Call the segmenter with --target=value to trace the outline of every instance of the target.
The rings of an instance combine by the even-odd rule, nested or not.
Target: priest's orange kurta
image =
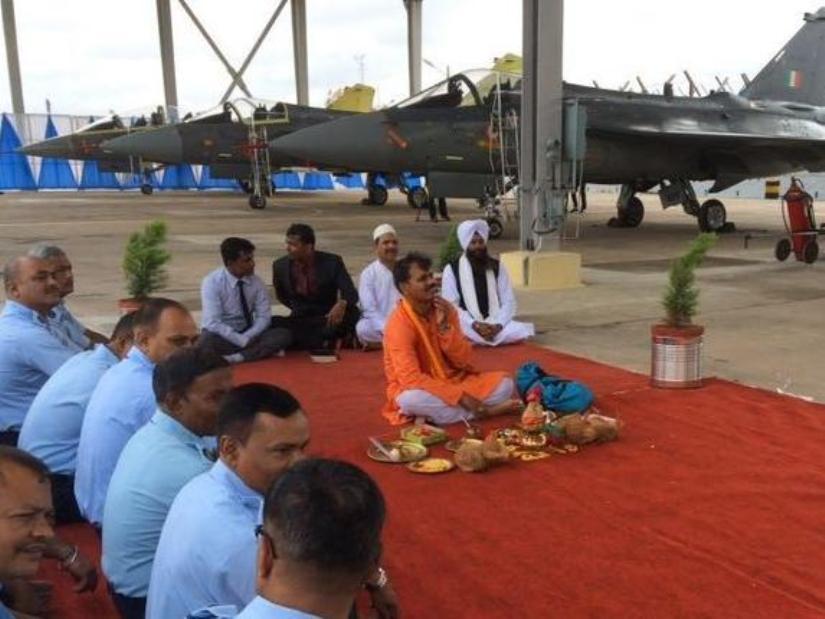
[[[439,332],[435,311],[431,312],[428,319],[415,315],[426,332],[446,375],[445,379],[437,378],[438,371],[434,368],[425,344],[410,315],[404,310],[402,301],[388,318],[385,326],[383,346],[385,375],[387,380],[387,400],[382,414],[393,424],[402,424],[410,419],[403,416],[395,400],[398,395],[407,390],[414,389],[424,390],[441,399],[448,405],[456,406],[464,394],[483,400],[490,396],[503,379],[509,375],[505,372],[478,372],[471,364],[472,346],[462,334],[457,311],[450,305],[449,312],[449,329],[444,333]]]

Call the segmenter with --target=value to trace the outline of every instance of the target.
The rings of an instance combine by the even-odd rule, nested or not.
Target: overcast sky
[[[714,75],[729,76],[738,91],[741,71],[753,76],[801,26],[803,12],[817,10],[817,5],[798,0],[771,3],[772,9],[748,0],[621,0],[567,0],[565,10],[564,74],[567,81],[617,87],[639,74],[649,87],[659,87],[670,74],[689,69],[701,84],[712,87]],[[51,99],[53,113],[98,114],[112,109],[124,112],[164,102],[154,0],[15,0],[25,104],[28,112],[45,112],[45,99]],[[330,91],[361,79],[356,56],[363,55],[366,82],[376,87],[380,104],[407,97],[406,14],[401,0],[307,0],[310,95],[312,105],[323,105]],[[423,0],[423,56],[442,70],[423,66],[423,85],[440,80],[448,65],[451,71],[491,65],[493,57],[509,52],[521,53],[521,2],[517,0]],[[215,106],[230,82],[229,76],[176,0],[172,0],[179,105],[183,112]],[[188,0],[233,66],[239,67],[278,2],[273,0]],[[244,76],[253,96],[274,100],[295,100],[290,14],[288,4]],[[0,67],[0,110],[11,111],[6,63]]]

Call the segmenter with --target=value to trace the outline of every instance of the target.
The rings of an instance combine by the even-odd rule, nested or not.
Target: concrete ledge
[[[582,287],[580,274],[581,258],[579,254],[568,252],[541,252],[515,251],[502,253],[500,259],[510,274],[514,287],[535,290],[551,290]]]

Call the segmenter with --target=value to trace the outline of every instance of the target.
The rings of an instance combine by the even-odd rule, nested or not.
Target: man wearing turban
[[[398,254],[398,238],[395,230],[390,224],[380,224],[373,232],[373,240],[375,247],[376,259],[363,270],[359,278],[359,301],[362,314],[356,326],[356,332],[359,340],[366,349],[379,349],[382,344],[385,324],[390,313],[395,309],[400,297],[393,280],[393,270]]]
[[[463,334],[476,345],[495,346],[522,341],[535,335],[534,325],[513,320],[516,312],[516,301],[509,275],[504,265],[490,256],[487,250],[487,240],[489,236],[489,227],[486,221],[479,219],[466,221],[459,225],[457,231],[459,242],[464,252],[458,260],[446,266],[443,273],[442,297],[455,305],[458,310]]]

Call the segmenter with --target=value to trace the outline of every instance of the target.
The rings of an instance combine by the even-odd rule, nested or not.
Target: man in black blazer
[[[354,334],[354,328],[359,316],[357,291],[341,257],[337,255],[315,250],[315,237],[313,229],[305,224],[297,223],[290,226],[286,233],[287,255],[273,262],[273,285],[278,301],[292,310],[289,317],[273,317],[272,326],[287,328],[292,332],[294,348],[303,349],[334,348],[337,343],[346,339]]]

